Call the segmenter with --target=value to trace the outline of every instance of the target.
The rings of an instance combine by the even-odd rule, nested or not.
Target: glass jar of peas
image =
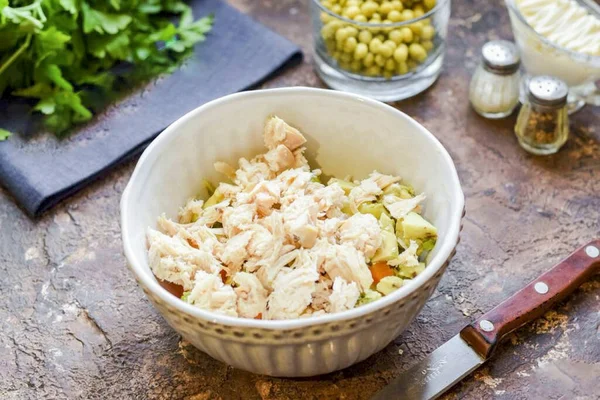
[[[416,95],[431,86],[440,74],[444,56],[448,22],[450,14],[450,0],[311,0],[311,17],[313,29],[315,69],[326,84],[335,89],[361,94],[383,101],[397,101]]]

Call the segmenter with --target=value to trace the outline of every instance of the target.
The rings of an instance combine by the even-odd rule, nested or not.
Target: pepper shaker
[[[515,45],[511,42],[503,40],[495,40],[486,43],[481,50],[482,61],[476,70],[471,81],[469,93],[469,99],[475,111],[484,117],[493,119],[502,118],[510,115],[518,104],[519,99],[520,65],[520,58]]]
[[[536,76],[529,81],[527,88],[527,100],[523,105],[519,113],[515,127],[515,133],[521,146],[529,152],[538,155],[547,155],[556,153],[567,141],[569,133],[569,125],[567,105],[568,86],[560,79],[548,76]]]

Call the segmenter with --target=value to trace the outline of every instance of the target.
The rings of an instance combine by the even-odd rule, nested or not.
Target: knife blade
[[[511,332],[541,316],[555,304],[561,301],[592,276],[600,271],[600,239],[583,246],[548,271],[532,281],[522,289],[466,327],[457,335],[435,350],[424,359],[408,369],[373,396],[372,400],[388,400],[395,399],[418,400],[435,399],[476,369],[491,357],[499,342]]]

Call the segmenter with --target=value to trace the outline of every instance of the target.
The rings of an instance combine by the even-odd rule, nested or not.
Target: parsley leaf
[[[11,132],[8,131],[1,128],[0,129],[0,141],[3,141],[7,139],[11,136]]]
[[[43,113],[46,126],[61,135],[75,124],[89,120],[92,116],[92,106],[96,107],[98,94],[104,95],[107,99],[114,98],[117,82],[126,80],[128,88],[160,74],[172,72],[184,58],[190,55],[195,44],[204,41],[213,24],[213,17],[209,16],[194,20],[190,7],[180,0],[36,0],[32,1],[14,0],[0,0],[0,97],[8,94],[35,99],[31,110]],[[0,129],[0,140],[7,139],[9,132]],[[114,68],[123,62],[133,68]],[[172,24],[173,16],[179,16],[179,24]]]

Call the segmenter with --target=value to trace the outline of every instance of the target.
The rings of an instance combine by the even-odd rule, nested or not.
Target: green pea
[[[403,39],[403,35],[399,29],[395,29],[391,31],[388,36],[390,40],[391,40],[398,45],[398,44],[402,43]]]
[[[360,60],[354,60],[350,65],[350,69],[354,72],[358,72],[361,70],[362,66],[362,64]]]
[[[354,21],[362,23],[366,23],[367,21],[367,17],[361,14],[359,14],[353,18]]]
[[[384,24],[389,25],[393,23],[391,20],[387,19],[385,19],[385,20],[381,22]],[[383,32],[387,32],[386,33],[392,30],[394,28],[388,27],[390,28],[382,28]]]
[[[423,15],[424,15],[425,12],[423,6],[419,4],[413,7],[413,11],[415,15],[415,17],[419,17]]]
[[[328,22],[321,30],[321,33],[324,39],[328,39],[333,38],[335,34],[336,36],[336,31],[343,25],[341,21],[337,20],[336,20]]]
[[[398,75],[403,75],[407,73],[408,73],[408,67],[406,62],[399,62],[398,64],[397,62],[397,67],[396,71]]]
[[[342,53],[340,56],[340,60],[344,62],[349,63],[352,61],[352,55],[347,53]]]
[[[427,53],[425,49],[424,49],[422,45],[416,43],[412,43],[409,47],[409,53],[412,59],[416,61],[420,62],[424,61],[427,57]]]
[[[409,50],[407,45],[402,43],[396,49],[393,56],[395,60],[399,63],[405,62],[408,58],[408,54]]]
[[[382,45],[380,48],[379,52],[385,59],[390,58],[393,54],[394,50],[395,49],[391,47],[386,45]]]
[[[374,57],[375,57],[373,53],[369,53],[364,57],[363,61],[363,65],[368,68],[374,65]]]
[[[342,69],[349,70],[350,68],[350,63],[342,60],[341,61],[340,59],[339,64]]]
[[[398,22],[402,21],[402,16],[401,12],[396,10],[392,10],[388,15],[388,19],[392,21],[393,22]]]
[[[335,51],[336,47],[336,42],[332,40],[327,40],[326,39],[325,44],[327,48],[330,53],[334,51]]]
[[[359,7],[355,6],[349,6],[351,7],[347,7],[343,12],[343,16],[344,16],[351,19],[360,14],[361,11],[360,11]]]
[[[360,9],[363,15],[364,15],[368,18],[372,16],[375,12],[376,13],[379,8],[379,6],[376,2],[372,1],[367,1],[361,5]]]
[[[378,39],[382,42],[386,40],[386,38],[384,34],[379,34],[375,37]]]
[[[421,42],[421,44],[426,51],[428,51],[432,50],[434,46],[432,41],[429,40]]]
[[[391,3],[394,10],[399,11],[399,12],[403,10],[404,7],[403,6],[402,2],[399,0],[392,0]]]
[[[329,22],[335,18],[329,15],[329,14],[325,12],[321,12],[320,15],[320,19],[323,24],[325,24]]]
[[[375,38],[373,39],[372,39],[369,45],[369,49],[371,52],[376,54],[379,53],[380,49],[382,46],[382,42],[379,38]]]
[[[381,14],[386,15],[394,9],[390,1],[383,1],[379,7],[379,11]]]
[[[382,21],[381,20],[381,16],[378,12],[372,14],[371,19],[376,20]]]
[[[397,46],[397,44],[393,41],[388,39],[382,44],[385,46],[389,47],[393,50],[395,50]]]
[[[335,4],[331,7],[331,11],[335,13],[336,14],[340,15],[342,11],[342,9],[341,5],[337,4]]]
[[[394,60],[390,58],[390,59],[387,60],[384,67],[386,71],[395,71],[396,69],[396,64]]]
[[[402,11],[402,17],[403,21],[406,21],[414,19],[414,13],[412,10],[406,9]]]
[[[342,29],[338,29],[335,34],[335,37],[338,42],[345,42],[346,39],[351,36],[349,30],[348,32],[347,28],[340,28]]]
[[[423,26],[421,30],[421,32],[420,37],[425,40],[429,40],[433,38],[435,34],[435,31],[433,27],[431,26]]]
[[[409,27],[402,27],[401,30],[403,36],[403,40],[405,43],[409,43],[413,41],[414,37],[413,32]]]
[[[418,22],[416,22],[409,25],[409,27],[416,36],[420,36],[422,29],[422,25],[420,21]]]
[[[406,64],[407,64],[407,67],[409,70],[410,71],[414,70],[418,67],[418,63],[411,59],[409,59]]]
[[[375,64],[381,67],[385,66],[386,60],[386,58],[381,54],[377,54],[375,57]]]
[[[354,56],[355,60],[361,60],[365,58],[367,56],[368,52],[368,46],[364,43],[358,43],[355,48],[354,52]]]
[[[357,42],[356,38],[351,36],[347,39],[344,45],[344,51],[348,53],[353,53],[357,46]]]
[[[436,3],[436,0],[423,0],[423,3],[425,7],[429,10],[435,7]]]
[[[373,37],[372,33],[367,30],[362,30],[359,34],[358,36],[359,42],[367,44],[371,41]]]
[[[381,69],[380,67],[376,65],[372,65],[365,70],[365,74],[368,76],[377,76],[381,75]]]
[[[353,37],[357,37],[358,33],[359,32],[357,28],[353,26],[348,26],[345,28],[349,35],[349,36]]]

